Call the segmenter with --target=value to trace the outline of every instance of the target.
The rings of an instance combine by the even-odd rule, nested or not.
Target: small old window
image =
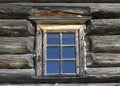
[[[35,64],[36,76],[69,76],[78,76],[83,75],[85,74],[86,62],[85,56],[86,52],[85,50],[86,48],[85,43],[86,45],[85,38],[85,31],[86,27],[85,22],[91,18],[87,17],[49,17],[34,17],[30,19],[36,20],[34,21],[37,22],[36,32],[35,39],[35,57],[36,55]]]
[[[85,25],[55,25],[41,24],[39,25],[38,26],[39,30],[41,30],[42,34],[41,38],[42,42],[41,48],[42,50],[42,61],[40,65],[39,63],[37,70],[40,68],[41,68],[40,70],[42,71],[42,75],[46,76],[53,75],[63,76],[68,75],[66,76],[77,75],[83,75],[85,72],[85,64],[84,66],[85,60],[85,53],[84,48],[85,50],[85,44],[84,46],[85,41],[84,39],[85,35],[84,28],[85,30]],[[36,44],[39,46],[40,43]],[[39,47],[38,51],[40,49]]]

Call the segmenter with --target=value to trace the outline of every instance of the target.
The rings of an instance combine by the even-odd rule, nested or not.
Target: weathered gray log
[[[48,7],[54,8],[55,6],[60,8],[61,6],[64,7],[62,6],[66,7],[66,9],[71,6],[72,7],[78,8],[83,7],[89,7],[91,10],[91,16],[94,18],[120,18],[120,4],[118,3],[68,3],[70,4],[64,3],[48,3],[50,4],[46,3],[30,3],[32,4],[28,3],[30,4],[24,3],[21,4],[24,5],[35,7],[38,8],[43,6],[44,8],[45,6]]]
[[[120,53],[120,36],[119,35],[113,36],[114,35],[110,36],[91,36],[91,42],[92,46],[91,44],[92,48],[90,49],[94,52],[101,53],[103,52],[104,53],[108,52],[106,53]]]
[[[31,15],[34,15],[35,8],[34,10],[32,7],[21,5],[5,4],[1,3],[3,4],[0,4],[0,18],[2,19],[6,19],[10,18],[8,19],[19,18],[26,18]]]
[[[108,53],[95,53],[93,54],[92,54],[91,58],[90,56],[86,58],[90,59],[87,61],[87,66],[90,67],[120,67],[120,54]]]
[[[16,82],[22,83],[23,81],[23,83],[27,81],[28,79],[32,80],[31,79],[34,75],[35,74],[35,70],[33,69],[0,69],[0,76],[1,80],[0,78],[0,83],[5,83],[9,82],[14,83],[18,83]]]
[[[87,68],[86,73],[88,74],[86,75],[93,76],[105,76],[103,77],[114,76],[119,75],[120,77],[120,67],[104,67],[100,68]]]
[[[65,3],[117,3],[118,2],[119,4],[120,1],[118,0],[98,0],[100,1],[96,0],[73,0],[75,1],[71,0],[50,0],[52,1],[44,0],[11,0],[13,1],[9,0],[0,0],[0,3],[13,3],[18,2],[16,3],[23,2],[35,2],[39,3],[37,2],[42,3],[51,3],[56,2],[63,3],[67,2]]]
[[[61,86],[119,86],[119,83],[50,83],[46,84],[42,83],[34,84],[30,83],[32,84],[13,84],[15,85],[11,84],[1,84],[1,86],[56,86],[54,85]]]
[[[26,3],[18,3],[14,4],[0,4],[0,11],[1,13],[0,18],[25,18],[31,15],[34,15],[35,11],[35,8],[41,8],[42,11],[42,8],[45,9],[61,12],[62,12],[62,10],[67,13],[67,12],[75,14],[80,13],[84,14],[84,11],[80,10],[82,11],[78,11],[78,9],[82,9],[84,7],[89,7],[91,10],[91,14],[93,17],[94,18],[120,18],[120,4],[118,3],[75,3],[69,4],[63,3],[65,4],[61,3],[62,4],[58,3],[48,3],[50,4],[46,3],[48,4],[42,3],[30,3],[32,4],[28,3],[30,4]],[[71,9],[67,11],[66,9],[68,8],[66,7],[70,8],[71,8]],[[64,6],[64,11],[63,9]],[[86,10],[85,12],[87,12]],[[59,9],[60,8],[62,9]],[[73,11],[74,10],[76,11]]]
[[[96,83],[94,82],[100,82],[98,83],[102,82],[106,83],[111,82],[115,82],[113,83],[117,82],[115,83],[119,82],[120,78],[119,72],[120,68],[114,68],[114,71],[113,68],[104,68],[106,69],[102,68],[98,69],[98,71],[95,67],[95,69],[88,69],[87,72],[88,75],[84,76],[77,77],[79,76],[73,77],[47,77],[48,76],[44,77],[35,77],[35,70],[33,69],[1,69],[0,72],[0,83],[15,83],[13,84],[18,83],[87,83],[92,82]],[[109,75],[110,74],[112,75]]]
[[[98,82],[105,82],[103,83],[108,82],[106,83],[111,82],[119,82],[120,77],[120,73],[119,72],[120,68],[114,68],[114,71],[113,68],[101,68],[95,69],[97,68],[93,69],[89,68],[87,71],[87,74],[89,75],[82,77],[84,76],[76,77],[35,77],[35,70],[33,69],[1,69],[0,72],[0,83],[15,83],[13,84],[18,83],[73,83],[73,82],[78,83],[82,83],[95,82],[93,83]],[[112,75],[109,75],[110,74]]]
[[[90,21],[92,22],[91,31],[90,30],[89,34],[94,35],[120,35],[120,19],[98,19]]]
[[[26,69],[34,67],[33,66],[33,55],[31,54],[15,55],[8,54],[6,55],[0,55],[0,69],[5,69],[10,68],[11,69],[16,68],[17,69],[22,68],[26,68]]]
[[[110,1],[106,0],[99,0],[101,1],[95,0],[73,0],[75,1],[71,0],[50,0],[52,1],[44,0],[35,0],[35,2],[39,2],[42,3],[40,2],[45,3],[57,2],[61,3],[59,2],[63,3],[67,2],[65,3],[87,3],[85,2],[90,3],[95,3],[93,2],[98,3],[104,3],[102,2],[106,3],[104,2],[110,3],[114,3],[118,2],[119,4],[120,1],[118,0],[108,0]]]
[[[33,46],[34,38],[32,37],[0,37],[0,54],[17,54],[32,53],[33,51]]]
[[[11,36],[27,36],[34,35],[34,28],[30,21],[24,20],[0,20],[0,36],[5,36],[3,37],[8,36],[10,37]]]

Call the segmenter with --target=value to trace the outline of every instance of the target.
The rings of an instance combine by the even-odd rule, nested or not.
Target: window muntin
[[[47,50],[46,55],[46,75],[53,75],[60,74],[58,75],[71,74],[76,74],[76,51],[75,36],[75,32],[73,33],[74,32],[63,33],[65,32],[61,32],[57,33],[46,33],[47,36],[46,37],[47,40],[46,41],[47,45],[46,43],[46,52]]]

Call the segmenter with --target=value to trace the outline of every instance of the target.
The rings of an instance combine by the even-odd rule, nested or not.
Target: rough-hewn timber
[[[91,32],[90,30],[89,34],[94,35],[120,35],[120,19],[94,19],[96,20],[92,20],[91,23],[92,23],[91,28]]]
[[[13,3],[18,2],[16,3],[23,2],[31,2],[44,3],[51,3],[55,2],[60,3],[66,3],[64,2],[71,3],[94,3],[92,2],[97,3],[118,3],[116,2],[120,3],[120,1],[118,0],[73,0],[75,1],[71,0],[50,0],[52,1],[44,0],[11,0],[13,1],[9,0],[0,0],[0,3]]]
[[[54,3],[44,4],[46,3],[28,3],[30,4],[26,3],[18,3],[14,4],[0,4],[0,12],[1,10],[0,14],[1,12],[0,18],[26,18],[31,15],[34,15],[35,13],[35,9],[41,9],[50,11],[50,10],[54,12],[54,11],[59,12],[71,13],[76,14],[87,14],[88,16],[89,12],[89,7],[91,10],[91,16],[94,18],[120,18],[120,4],[116,3],[78,3],[80,4],[76,3],[72,4]],[[84,11],[83,10],[84,8],[88,8]],[[68,8],[69,8],[69,10],[65,10]]]
[[[90,10],[91,15],[94,19],[99,18],[103,19],[106,18],[120,18],[120,4],[118,3],[68,3],[70,4],[64,3],[48,3],[50,4],[46,3],[28,3],[30,4],[26,3],[20,3],[20,5],[24,5],[31,6],[34,8],[46,7],[47,10],[49,7],[52,8],[57,7],[61,8],[61,5],[63,7],[67,7],[65,8],[69,7],[73,7],[77,8],[84,7],[88,7],[92,10]],[[70,13],[70,11],[75,12],[73,10],[69,10]],[[17,4],[19,4],[18,2]]]
[[[14,69],[12,68],[17,69],[18,69],[21,68],[19,69],[24,68],[32,68],[33,66],[33,55],[31,54],[18,55],[14,55],[9,54],[5,55],[0,55],[0,69],[8,69],[6,68]]]
[[[39,7],[34,7],[38,9],[36,12],[37,15],[38,13],[38,16],[71,16],[82,15],[86,16],[84,15],[90,15],[90,8],[88,7],[84,7],[86,6],[82,7],[68,6],[67,5],[67,9],[65,6],[59,6],[61,7],[57,6],[37,6]]]
[[[106,52],[109,53],[120,53],[120,36],[118,35],[114,36],[91,36],[91,40],[92,44],[91,42],[92,46],[91,44],[92,48],[91,50],[94,52],[101,53],[101,52],[106,53]]]
[[[15,82],[16,83],[17,82],[22,83],[23,81],[23,83],[27,81],[29,79],[31,79],[32,75],[33,77],[35,72],[34,69],[0,69],[0,83],[2,83],[7,82],[5,83],[9,82],[14,83]]]
[[[88,69],[87,72],[88,75],[87,76],[73,77],[35,77],[34,75],[34,71],[35,73],[34,69],[1,69],[0,72],[0,83],[15,83],[13,84],[18,83],[34,83],[32,82],[37,83],[49,83],[47,82],[51,83],[49,82],[54,83],[74,83],[72,82],[77,83],[82,83],[95,82],[93,83],[98,82],[105,82],[103,83],[108,82],[106,83],[111,82],[118,83],[120,79],[120,75],[119,75],[120,73],[119,72],[120,68],[114,68],[114,71],[113,68],[100,68],[96,69],[96,68],[94,69]]]
[[[0,4],[0,18],[2,19],[6,19],[10,18],[8,19],[22,18],[23,20],[23,18],[27,19],[28,16],[33,15],[34,15],[34,13],[35,9],[31,7],[22,5],[18,5],[6,4]]]
[[[61,83],[51,83],[47,84],[1,84],[0,86],[56,86],[54,85],[59,86],[119,86],[120,84],[118,83],[73,83],[71,84],[67,83],[69,84]]]
[[[106,77],[106,78],[110,76],[114,76],[119,75],[120,77],[120,67],[103,67],[101,68],[87,68],[87,70],[86,71],[89,76],[101,76]]]
[[[0,54],[17,54],[32,53],[33,51],[33,44],[34,38],[32,37],[0,37]]]
[[[110,53],[93,53],[91,56],[90,58],[90,56],[88,57],[87,66],[90,67],[120,67],[120,54]]]
[[[29,21],[25,20],[19,20],[14,19],[10,20],[0,20],[0,36],[5,37],[6,36],[10,36],[8,37],[13,36],[17,36],[21,37],[22,36],[29,36],[34,35],[34,27],[33,26]]]

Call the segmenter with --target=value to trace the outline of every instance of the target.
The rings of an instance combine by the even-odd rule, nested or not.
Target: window
[[[75,38],[75,33],[69,33],[71,32],[67,33],[62,32],[60,33],[47,33],[47,38],[46,43],[47,41],[46,48],[46,68],[45,66],[46,70],[46,75],[57,74],[76,74],[76,45],[75,41],[76,42],[75,40],[76,36]]]
[[[83,75],[85,72],[85,64],[84,66],[85,60],[85,53],[84,49],[85,49],[84,43],[85,39],[84,41],[85,32],[84,34],[85,25],[53,25],[42,24],[38,25],[37,47],[37,51],[38,59],[36,71],[37,71],[36,74],[40,76],[49,76],[53,75],[62,76],[74,76]]]
[[[78,17],[68,16],[67,17],[63,16],[55,16],[57,17],[51,16],[47,16],[43,17],[30,17],[30,19],[34,20],[37,24],[35,36],[35,47],[34,51],[35,55],[35,68],[36,76],[46,76],[44,77],[51,76],[72,76],[70,75],[76,76],[80,76],[85,74],[86,64],[86,60],[85,55],[86,53],[85,48],[86,50],[85,41],[85,32],[86,27],[85,23],[89,20],[91,19],[91,17],[85,16]]]

